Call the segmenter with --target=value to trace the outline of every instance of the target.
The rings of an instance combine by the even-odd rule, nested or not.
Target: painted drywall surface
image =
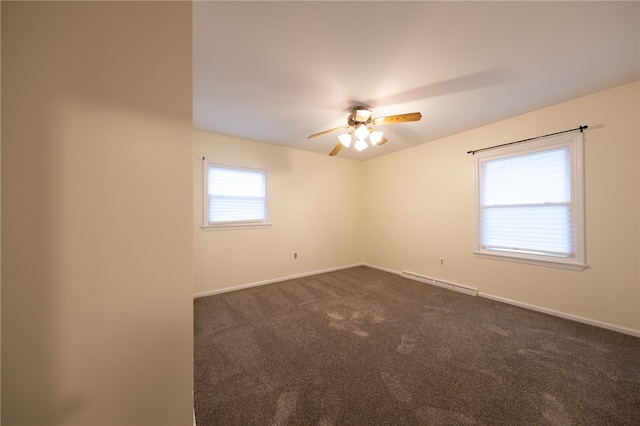
[[[193,384],[192,331],[193,253],[191,224],[192,194],[191,4],[187,2],[2,2],[2,114],[2,297],[2,418],[4,424],[147,425],[186,425],[192,422],[192,392]]]
[[[336,157],[332,157],[204,132],[195,130],[194,151],[197,157],[233,164],[267,166],[270,170],[270,219],[273,226],[264,229],[224,230],[206,231],[200,228],[203,222],[202,204],[203,196],[202,190],[203,176],[201,160],[194,160],[194,216],[193,221],[195,264],[195,294],[359,263],[362,261],[362,210],[361,163]],[[292,258],[295,252],[299,258]]]
[[[0,250],[0,354],[2,353],[1,344],[1,308],[1,302],[2,298],[1,293],[2,293],[1,286],[2,288],[1,279],[2,274],[1,271],[1,247]],[[1,412],[2,403],[1,394],[1,385],[0,387],[0,426],[1,424],[2,415]],[[0,47],[1,45],[1,21],[2,23],[1,12],[2,8],[0,4]],[[0,51],[0,81],[2,81],[1,74],[1,48]],[[1,116],[2,118],[1,109],[1,101],[0,104],[0,135],[1,133]],[[0,224],[1,222],[1,192],[0,194]],[[0,166],[1,164],[1,136],[0,138]],[[0,363],[0,384],[1,382],[1,361]],[[1,84],[0,87],[0,99],[2,99],[1,92]],[[1,187],[1,170],[0,172],[0,189]],[[1,226],[0,229],[0,241],[2,240],[1,235]]]
[[[639,172],[638,83],[632,83],[503,121],[366,162],[364,169],[366,223],[365,232],[365,262],[400,271],[405,270],[477,288],[485,293],[593,320],[639,330],[640,289],[638,265],[639,259]],[[581,272],[476,258],[472,253],[474,241],[474,185],[472,157],[466,151],[572,128],[589,124],[585,137],[586,249],[588,268]],[[439,257],[445,257],[445,266],[438,266]]]

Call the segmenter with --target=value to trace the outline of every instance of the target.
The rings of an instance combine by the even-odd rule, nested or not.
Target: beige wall
[[[194,216],[193,221],[195,256],[195,294],[203,293],[290,276],[355,264],[362,262],[362,198],[361,173],[362,163],[337,157],[332,157],[199,131],[195,131],[194,156],[227,163],[266,166],[270,168],[270,216],[272,227],[264,229],[202,231],[202,161],[194,159]],[[293,253],[298,253],[298,260],[293,260]]]
[[[640,157],[639,106],[639,83],[633,83],[533,112],[366,162],[364,168],[366,222],[364,259],[368,263],[398,271],[409,271],[477,288],[484,293],[604,323],[640,330],[639,231]],[[590,125],[585,134],[586,248],[588,269],[581,272],[476,258],[472,255],[474,232],[474,197],[472,157],[466,151],[576,127],[580,125]],[[439,257],[446,258],[446,267],[438,266]]]
[[[1,305],[2,295],[1,297],[2,289],[1,278],[2,274],[1,269],[1,243],[0,245],[0,384],[1,382],[1,355],[2,351],[1,344],[1,320],[2,314]],[[1,116],[2,118],[1,109],[1,101],[0,104],[0,177],[1,175]],[[1,32],[1,21],[2,23],[1,12],[2,8],[0,4],[0,47],[2,43]],[[1,385],[0,388],[0,424],[2,423],[1,418],[2,420],[1,407],[2,406],[1,399]],[[0,50],[0,82],[2,81],[1,74],[1,47]],[[1,189],[0,191],[0,225],[1,223]],[[0,87],[0,99],[2,99],[1,92],[1,84]],[[1,240],[1,225],[0,227],[0,242]],[[0,189],[1,187],[1,176],[0,178]]]
[[[162,2],[2,2],[2,341],[2,422],[6,425],[189,425],[192,421],[192,328],[193,254],[191,222],[192,198],[191,4]]]

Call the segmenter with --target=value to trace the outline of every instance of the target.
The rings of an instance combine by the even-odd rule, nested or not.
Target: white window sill
[[[583,271],[587,266],[586,264],[575,262],[571,262],[554,260],[550,260],[520,256],[513,254],[508,255],[502,254],[496,254],[474,251],[474,255],[478,258],[480,258],[513,262],[549,267],[579,271]]]
[[[273,225],[270,223],[260,223],[258,224],[238,224],[216,225],[204,225],[199,228],[205,231],[214,231],[235,230],[258,229],[266,229],[271,227]]]

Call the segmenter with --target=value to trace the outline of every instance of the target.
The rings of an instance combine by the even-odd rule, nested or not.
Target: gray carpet
[[[417,282],[371,268],[359,267],[195,299],[195,413],[198,426],[220,425],[640,425],[640,338],[633,337]]]

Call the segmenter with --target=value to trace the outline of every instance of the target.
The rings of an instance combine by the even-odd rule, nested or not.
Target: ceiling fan
[[[338,136],[339,142],[328,155],[334,156],[344,147],[349,147],[355,136],[354,148],[359,151],[366,149],[369,145],[367,139],[372,146],[381,145],[387,142],[382,132],[377,130],[369,126],[418,121],[422,118],[421,112],[416,112],[382,117],[372,118],[372,111],[363,106],[355,106],[352,110],[347,119],[347,125],[327,130],[307,136],[309,139],[327,134],[336,131],[344,130],[346,132]]]

